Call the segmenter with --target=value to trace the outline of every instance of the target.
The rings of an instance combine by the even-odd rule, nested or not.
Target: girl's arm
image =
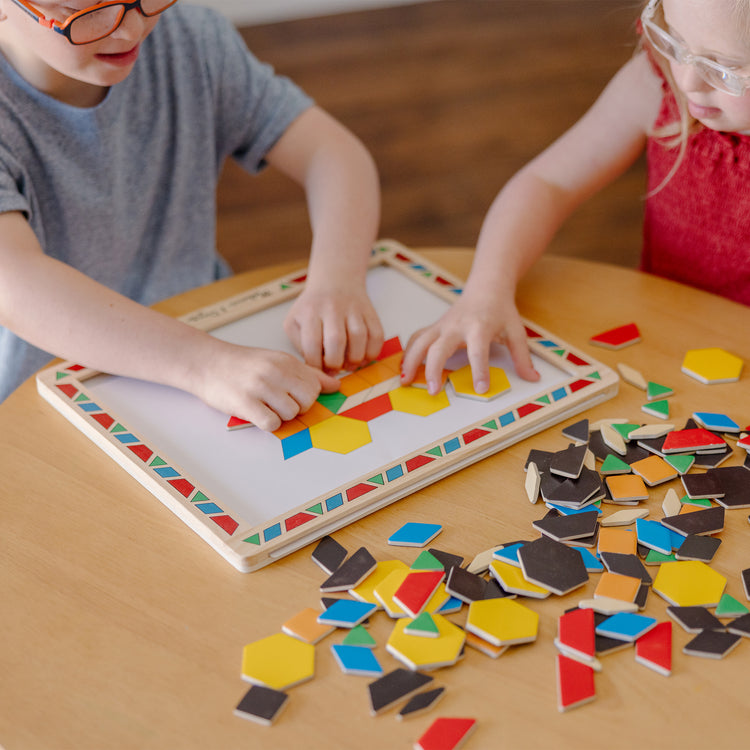
[[[648,130],[656,118],[661,100],[661,83],[642,52],[621,68],[586,114],[555,142],[512,177],[495,199],[483,223],[471,272],[462,296],[438,322],[414,335],[408,345],[403,364],[403,382],[410,383],[420,363],[424,360],[429,389],[436,392],[446,360],[460,347],[466,347],[477,392],[486,392],[489,382],[489,349],[493,340],[507,345],[519,376],[533,381],[539,377],[533,367],[514,297],[517,283],[543,252],[562,223],[580,204],[625,171],[644,149]]]
[[[190,326],[138,304],[94,281],[75,269],[44,254],[25,218],[19,213],[0,214],[0,323],[39,348],[99,370],[170,385],[192,393],[219,410],[248,420],[266,430],[276,429],[281,423],[310,407],[322,389],[337,390],[336,380],[284,353],[227,344]]]
[[[293,306],[285,323],[287,335],[310,366],[338,370],[348,363],[356,364],[377,357],[382,346],[383,334],[378,317],[366,293],[365,279],[370,253],[378,231],[380,208],[379,180],[374,162],[366,149],[351,133],[321,109],[314,106],[301,115],[290,127],[267,156],[268,163],[303,185],[306,193],[313,235],[310,263],[305,289]]]

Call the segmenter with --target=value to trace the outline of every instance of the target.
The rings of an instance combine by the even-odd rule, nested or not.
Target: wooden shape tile
[[[404,525],[388,538],[387,543],[391,545],[413,547],[424,547],[438,535],[442,529],[441,524],[433,524],[409,522]]]
[[[512,645],[533,642],[537,638],[539,623],[539,617],[538,613],[516,600],[507,598],[473,602],[469,607],[466,623],[466,630],[473,633],[497,646]]]
[[[413,571],[409,573],[394,593],[393,600],[399,606],[412,618],[417,617],[423,610],[443,580],[445,573],[441,571]]]
[[[446,552],[442,550],[434,548],[429,548],[428,551],[441,562],[445,570],[447,571],[454,566],[461,566],[464,560],[462,556]]]
[[[690,453],[698,450],[717,449],[725,447],[727,443],[722,438],[709,431],[702,428],[690,428],[686,429],[673,431],[667,434],[662,445],[662,449],[665,454],[674,453]]]
[[[635,612],[638,608],[634,601],[626,601],[604,596],[598,596],[593,598],[580,600],[577,607],[584,609],[591,609],[596,613],[607,616],[610,616],[619,612]]]
[[[746,599],[750,602],[750,568],[741,570],[741,579]]]
[[[317,620],[319,624],[325,625],[329,625],[342,628],[352,628],[361,623],[377,610],[377,606],[373,604],[356,600],[343,599],[339,599],[323,612],[318,615]]]
[[[448,379],[456,395],[461,398],[468,398],[483,401],[488,401],[498,397],[511,389],[511,384],[504,370],[498,367],[489,367],[489,387],[485,393],[477,393],[474,388],[472,371],[470,364],[448,374]]]
[[[361,547],[341,564],[320,587],[321,593],[329,593],[339,591],[345,591],[357,587],[377,566],[377,562],[365,547]]]
[[[691,534],[712,534],[720,532],[724,528],[725,510],[721,505],[705,509],[699,509],[693,512],[685,513],[662,519],[662,525],[682,535],[687,536]]]
[[[603,424],[600,431],[601,438],[606,446],[620,456],[626,456],[627,452],[626,444],[624,439],[622,436],[612,425]]]
[[[715,610],[715,616],[722,618],[737,618],[748,613],[749,609],[735,598],[725,592],[722,596]]]
[[[614,350],[618,350],[636,343],[640,341],[641,336],[637,324],[633,323],[629,323],[605,331],[592,336],[589,341],[592,344]]]
[[[609,572],[641,579],[639,580],[647,585],[652,585],[652,578],[638,556],[634,555],[611,552],[602,552],[601,557],[602,561]]]
[[[605,571],[601,575],[594,592],[594,598],[604,597],[613,599],[617,599],[628,602],[634,602],[641,585],[641,581],[640,577],[628,576]]]
[[[567,426],[562,429],[562,434],[566,437],[578,443],[587,444],[589,439],[589,419],[583,419]]]
[[[505,591],[509,593],[525,596],[532,598],[547,598],[550,594],[549,590],[526,580],[520,566],[515,566],[500,560],[493,560],[489,569],[490,573]]]
[[[639,461],[635,462],[630,466],[633,472],[641,477],[648,486],[654,486],[671,480],[677,477],[678,473],[676,469],[658,455],[653,455]]]
[[[668,419],[670,412],[670,405],[667,399],[663,399],[656,401],[651,401],[642,405],[641,410],[645,413],[661,419]]]
[[[679,495],[677,493],[673,488],[669,488],[666,493],[662,501],[662,512],[665,517],[671,516],[679,514],[682,506]]]
[[[538,501],[541,481],[541,476],[537,465],[532,461],[527,466],[525,482],[525,488],[527,496],[530,502],[534,504]]]
[[[636,554],[637,546],[637,537],[634,531],[626,528],[614,527],[600,528],[598,543],[598,552],[601,553],[606,551],[615,552],[619,552],[625,554]]]
[[[577,608],[564,613],[558,617],[558,633],[555,645],[564,653],[572,658],[580,658],[591,661],[595,655],[595,635],[594,612],[590,609]]]
[[[432,709],[445,694],[445,687],[439,687],[416,694],[410,699],[407,702],[397,715],[397,719],[401,720],[418,716]]]
[[[603,476],[612,475],[628,474],[632,472],[630,465],[614,454],[610,454],[605,457],[599,470]]]
[[[409,568],[412,570],[423,570],[444,571],[444,566],[434,555],[427,550],[422,550]]]
[[[665,676],[671,675],[672,665],[672,624],[668,620],[659,623],[636,641],[635,650],[635,661]]]
[[[651,401],[668,398],[674,394],[674,390],[670,387],[652,381],[648,381],[647,386],[647,399]]]
[[[704,563],[696,561],[677,561],[662,563],[652,585],[653,590],[673,606],[701,606],[716,607],[724,591],[726,584],[726,578]]]
[[[288,693],[259,685],[253,685],[246,693],[234,710],[235,715],[266,726],[273,724],[287,704],[288,700]]]
[[[454,664],[460,658],[465,641],[465,633],[462,629],[439,614],[434,614],[433,619],[438,629],[438,636],[433,638],[427,638],[417,635],[411,635],[406,632],[406,628],[410,621],[406,619],[401,619],[397,621],[386,643],[386,650],[394,657],[413,670],[421,669],[429,670]]]
[[[509,646],[497,646],[482,638],[474,633],[467,631],[466,634],[466,645],[494,659],[496,659],[510,648]]]
[[[596,530],[598,522],[598,512],[594,510],[586,512],[560,516],[548,516],[533,522],[532,526],[545,535],[555,540],[560,541],[576,539],[592,535]]]
[[[718,479],[724,496],[716,498],[717,503],[728,509],[737,508],[750,508],[750,473],[746,467],[742,466],[712,468],[709,472]]]
[[[409,697],[434,680],[432,676],[402,668],[398,668],[368,684],[371,714],[375,716]]]
[[[617,526],[628,526],[633,524],[637,519],[646,517],[649,513],[649,509],[645,507],[636,507],[634,508],[629,508],[617,511],[608,515],[600,520],[600,525],[604,527]]]
[[[690,499],[714,499],[724,496],[724,491],[722,485],[716,474],[712,472],[706,472],[702,474],[691,473],[683,475],[681,478],[685,491]]]
[[[648,490],[643,480],[640,476],[628,474],[629,475],[618,475],[605,477],[605,481],[613,502],[639,501],[649,499]]]
[[[745,637],[750,638],[750,614],[745,614],[726,624],[726,629],[730,632]]]
[[[400,570],[405,577],[409,569],[406,564],[400,560],[377,561],[375,569],[359,584],[356,587],[349,589],[348,593],[355,598],[382,607],[381,603],[375,595],[375,589],[392,573]]]
[[[478,575],[469,572],[463,568],[453,567],[449,573],[446,582],[446,590],[450,595],[459,599],[465,603],[469,604],[473,601],[479,600],[484,598],[486,586],[486,581]]]
[[[472,718],[441,717],[435,720],[414,745],[414,750],[457,750],[465,741],[476,726],[476,720]]]
[[[375,677],[379,676],[383,674],[383,670],[377,658],[371,649],[366,647],[360,646],[340,644],[331,644],[331,650],[335,659],[343,673],[353,675]]]
[[[648,548],[664,554],[670,554],[672,551],[672,537],[669,528],[657,521],[645,519],[638,519],[636,522],[636,531],[638,543]]]
[[[572,445],[565,449],[556,453],[550,463],[549,470],[554,474],[569,478],[578,478],[582,470],[587,448],[585,444],[579,445]]]
[[[621,377],[624,381],[637,388],[645,391],[647,388],[647,382],[641,372],[634,368],[623,363],[617,363],[617,369]]]
[[[342,641],[342,645],[363,647],[366,648],[375,648],[377,644],[373,637],[361,623],[350,629]]]
[[[743,360],[727,351],[717,347],[689,350],[685,355],[682,365],[682,371],[688,375],[705,384],[711,384],[733,382],[739,379],[743,365]]]
[[[413,635],[436,638],[440,633],[439,629],[434,619],[430,613],[423,612],[405,625],[404,632],[408,635]]]
[[[690,655],[716,659],[722,659],[740,643],[743,637],[735,633],[715,630],[703,630],[696,635],[692,640],[683,647],[683,653]]]
[[[634,642],[657,625],[657,619],[631,612],[620,612],[608,618],[596,627],[596,634],[629,642]]]
[[[556,657],[557,690],[558,702],[558,711],[564,712],[589,702],[595,698],[594,672],[593,667],[559,653]]]
[[[277,633],[247,645],[243,649],[241,676],[246,681],[277,690],[283,690],[291,686],[312,678],[314,673],[315,647],[283,633]]]
[[[282,631],[307,643],[315,644],[327,635],[334,631],[336,627],[329,625],[325,625],[318,623],[317,618],[319,614],[318,610],[311,608],[306,608],[282,624]]]
[[[524,578],[534,584],[559,595],[563,595],[587,583],[589,577],[580,554],[569,546],[545,537],[540,538],[519,548],[519,560]]]
[[[710,412],[694,412],[692,416],[699,425],[708,430],[719,432],[736,434],[740,432],[740,426],[726,414]]]
[[[490,562],[494,559],[494,554],[497,550],[502,549],[502,545],[498,545],[489,549],[479,553],[475,556],[466,568],[468,572],[480,575],[488,570]]]
[[[678,560],[692,560],[701,561],[705,563],[710,563],[715,555],[723,540],[712,536],[691,534],[686,537],[684,541],[676,551],[674,556]]]
[[[312,560],[330,576],[343,562],[348,554],[346,549],[339,543],[330,536],[326,534],[318,543],[312,553]]]

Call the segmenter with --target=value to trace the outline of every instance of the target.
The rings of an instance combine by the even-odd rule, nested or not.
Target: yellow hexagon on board
[[[717,605],[724,591],[727,582],[726,578],[703,562],[697,561],[672,561],[662,563],[652,585],[653,590],[673,606],[700,606],[713,607]]]
[[[278,633],[244,646],[243,652],[241,677],[248,682],[278,690],[283,690],[313,677],[314,671],[315,648],[311,643],[306,643],[284,633]]]
[[[537,639],[539,621],[539,614],[522,604],[512,599],[502,598],[475,601],[470,604],[466,624],[467,630],[497,646],[510,645],[531,642]]]
[[[738,381],[744,364],[742,359],[720,348],[691,349],[686,353],[682,365],[682,371],[701,382],[708,384]]]
[[[493,399],[510,390],[511,386],[505,371],[501,368],[495,367],[489,367],[490,379],[488,391],[480,395],[474,389],[472,372],[470,364],[463,367],[454,371],[449,374],[449,380],[457,396],[467,398],[471,398],[486,401]]]
[[[309,430],[313,447],[337,453],[346,454],[371,442],[371,437],[367,422],[337,415],[311,426]]]
[[[438,636],[426,638],[420,635],[413,635],[405,633],[406,626],[412,622],[412,618],[403,618],[397,621],[386,644],[386,648],[393,656],[413,670],[435,668],[454,664],[460,656],[465,640],[465,635],[464,631],[441,615],[433,614],[433,619],[438,629]]]
[[[428,416],[451,405],[446,393],[442,391],[435,395],[430,395],[425,389],[407,386],[402,386],[389,393],[393,410],[420,416]]]

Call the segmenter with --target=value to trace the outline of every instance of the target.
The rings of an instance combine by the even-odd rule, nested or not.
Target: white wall
[[[296,18],[307,17],[387,6],[392,6],[417,2],[423,2],[427,0],[187,0],[214,8],[222,12],[238,25],[248,25],[271,22]]]

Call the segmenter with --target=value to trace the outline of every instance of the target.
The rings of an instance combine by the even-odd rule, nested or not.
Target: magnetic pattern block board
[[[498,346],[491,353],[491,366],[503,369],[511,387],[490,401],[459,397],[449,384],[441,394],[439,408],[396,409],[395,404],[416,395],[393,383],[389,392],[369,401],[379,408],[352,410],[359,420],[334,414],[321,423],[320,407],[312,426],[297,425],[291,451],[283,433],[269,434],[254,428],[227,430],[227,417],[187,393],[164,386],[97,372],[67,361],[40,372],[36,381],[41,395],[241,572],[253,571],[439,479],[617,394],[617,374],[531,322],[524,321],[539,381],[532,384],[517,377],[506,348]],[[367,279],[368,292],[383,322],[386,340],[406,343],[413,332],[435,321],[462,292],[458,280],[395,241],[381,241],[374,247]],[[184,316],[182,320],[227,341],[294,352],[283,332],[282,321],[306,281],[303,270]],[[451,371],[467,365],[466,354],[462,350],[447,363]],[[329,437],[320,440],[304,438],[305,432]],[[352,445],[349,427],[359,436]],[[338,437],[346,435],[342,449]],[[425,391],[415,398],[421,404]],[[336,411],[329,400],[326,409]]]

